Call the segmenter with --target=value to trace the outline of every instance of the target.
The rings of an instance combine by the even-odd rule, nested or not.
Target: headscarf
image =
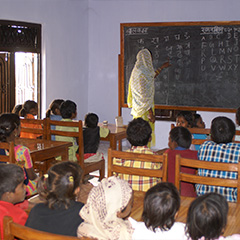
[[[151,53],[147,49],[143,49],[138,52],[137,56],[137,60],[133,69],[131,75],[129,83],[128,96],[127,102],[129,108],[132,108],[131,114],[132,114],[134,118],[141,117],[151,108],[154,109],[154,94],[155,90],[154,85],[154,80],[155,72],[153,68],[152,59]]]
[[[80,215],[84,221],[78,228],[77,234],[79,238],[83,236],[106,240],[107,239],[112,240],[123,239],[121,240],[131,239],[132,234],[133,230],[129,221],[117,217],[117,213],[125,208],[129,202],[132,196],[132,190],[129,184],[125,181],[114,176],[107,178],[103,179],[99,184],[90,191],[87,201],[86,205],[80,210]]]

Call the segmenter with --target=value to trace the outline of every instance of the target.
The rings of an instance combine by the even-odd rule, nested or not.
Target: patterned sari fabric
[[[22,167],[23,167],[25,176],[25,181],[27,178],[26,195],[28,196],[37,193],[36,184],[37,186],[37,178],[36,180],[32,180],[28,179],[27,172],[26,174],[26,169],[33,168],[33,165],[29,150],[27,147],[20,145],[18,145],[14,147],[15,154],[15,158],[17,162],[21,163]]]
[[[129,108],[132,108],[131,113],[134,119],[140,117],[149,122],[148,115],[148,111],[151,107],[154,111],[154,95],[155,91],[154,82],[155,70],[154,72],[152,61],[152,57],[150,53],[147,49],[142,49],[144,50],[139,51],[137,55],[137,60],[133,69],[131,75],[129,82],[128,95],[127,103]],[[154,128],[154,124],[150,123],[153,132],[152,137],[152,144],[155,145]]]
[[[117,217],[117,213],[125,208],[128,204],[132,196],[132,190],[127,182],[116,177],[112,176],[101,181],[98,186],[93,188],[90,192],[87,201],[86,205],[80,210],[80,215],[85,221],[79,226],[77,234],[79,238],[83,236],[100,239],[107,239],[111,240],[124,239],[131,239],[133,231],[131,224],[128,220],[124,220]]]

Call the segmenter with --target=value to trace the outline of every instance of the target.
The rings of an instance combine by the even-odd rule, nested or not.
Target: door
[[[0,113],[6,112],[10,112],[12,107],[12,104],[14,104],[14,101],[11,101],[11,96],[13,96],[12,93],[14,93],[14,84],[12,84],[10,73],[10,53],[0,53],[0,100]]]

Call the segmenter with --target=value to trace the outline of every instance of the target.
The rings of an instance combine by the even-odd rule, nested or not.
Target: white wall
[[[80,116],[87,112],[88,98],[88,10],[88,0],[77,1],[73,0],[0,0],[0,18],[3,20],[9,20],[24,21],[42,24],[42,47],[43,59],[42,74],[43,78],[42,91],[43,100],[42,105],[44,111],[51,101],[56,98],[70,99],[76,102],[78,106],[78,112]]]
[[[189,21],[227,21],[240,20],[240,1],[236,0],[164,0],[137,0],[133,1],[129,0],[114,0],[110,1],[100,0],[89,0],[89,75],[88,110],[99,113],[100,120],[107,120],[113,122],[118,113],[118,55],[120,52],[120,23],[134,22]],[[161,122],[156,122],[156,148],[163,148],[167,146],[168,133],[170,129],[171,122]],[[208,128],[211,121],[215,116],[223,115],[235,120],[234,114],[230,113],[204,112],[200,112]],[[131,118],[129,109],[123,109],[123,114],[124,122],[126,125]]]

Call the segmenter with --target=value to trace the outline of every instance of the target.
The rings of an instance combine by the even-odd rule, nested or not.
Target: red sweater
[[[173,150],[169,149],[164,152],[168,154],[168,182],[175,184],[175,158],[178,153],[181,157],[192,159],[198,159],[197,154],[198,153],[197,151],[189,150],[190,149],[184,150]],[[183,196],[196,197],[195,187],[194,184],[189,183],[181,182],[181,195]],[[182,172],[186,173],[195,174],[196,174],[196,169],[184,167],[182,167]]]

